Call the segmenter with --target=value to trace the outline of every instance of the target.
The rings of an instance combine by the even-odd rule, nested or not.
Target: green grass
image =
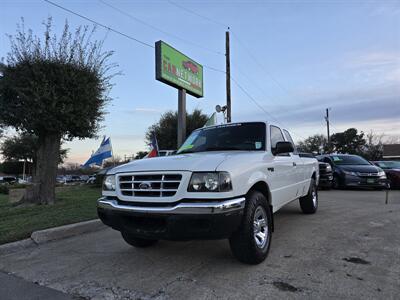
[[[40,205],[20,207],[13,207],[8,201],[8,195],[0,194],[0,244],[11,242],[29,237],[33,231],[84,221],[97,218],[96,205],[96,201],[100,196],[100,189],[87,186],[76,186],[72,187],[66,187],[56,193],[57,200],[55,205]]]

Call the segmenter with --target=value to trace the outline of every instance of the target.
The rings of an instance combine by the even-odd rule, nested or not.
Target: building
[[[400,160],[400,144],[385,144],[387,145],[383,145],[383,159],[390,160]]]

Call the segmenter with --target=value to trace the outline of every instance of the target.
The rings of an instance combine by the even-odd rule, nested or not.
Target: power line
[[[237,66],[239,65],[234,64],[233,65],[240,75],[241,75],[246,79],[258,89],[265,95],[267,94],[263,88],[258,84],[257,84],[255,80],[253,80],[244,72]],[[268,100],[269,100],[275,103],[273,104],[279,105],[275,100],[274,98],[267,96]]]
[[[167,0],[169,3],[179,8],[196,16],[206,20],[215,24],[223,27],[229,29],[229,27],[228,25],[216,20],[206,16],[200,14],[179,4],[175,3],[174,1],[168,0]]]
[[[261,65],[257,59],[244,44],[238,37],[235,33],[230,30],[230,26],[221,22],[206,16],[200,14],[194,11],[174,2],[170,0],[167,0],[168,2],[182,10],[190,13],[200,18],[204,19],[217,25],[222,26],[228,29],[238,41],[244,49],[248,52],[250,56],[254,61],[259,67]],[[283,125],[283,124],[263,108],[235,79],[231,76],[232,81],[237,85],[240,90],[248,96],[248,98],[252,100],[263,112],[270,116],[274,119],[279,123]],[[263,70],[263,72],[267,74],[275,84],[279,86],[283,90],[289,93],[272,75]],[[222,73],[226,73],[224,71],[216,70]]]
[[[103,28],[107,29],[107,32],[111,31],[120,35],[124,37],[135,41],[141,44],[149,47],[154,49],[156,47],[148,43],[141,41],[138,39],[126,34],[112,28],[99,22],[82,15],[62,6],[55,3],[49,0],[44,0],[44,1],[61,9],[70,13],[86,20],[90,22]],[[205,65],[203,65],[204,68],[217,72],[221,73],[225,73],[225,71],[219,69],[211,66]]]
[[[125,37],[138,43],[151,48],[155,48],[155,46],[131,36],[120,31],[103,24],[99,22],[89,18],[81,14],[75,12],[49,0],[43,0],[46,2],[61,9],[79,17],[88,21],[96,25],[106,29],[120,35]]]
[[[242,39],[239,39],[238,35],[233,32],[232,33],[232,34],[234,37],[242,47],[249,55],[249,56],[254,62],[275,84],[277,86],[283,91],[289,95],[289,97],[291,93],[284,87],[283,87],[273,75],[268,72],[267,72],[265,67],[255,56],[245,44],[245,43],[240,40]]]
[[[249,99],[259,108],[268,116],[272,119],[274,119],[276,122],[289,129],[289,127],[284,124],[275,117],[262,106],[246,89],[232,76],[230,77],[233,82]],[[206,68],[212,70],[216,72],[223,73],[225,74],[226,72],[222,70],[207,66],[208,65],[202,65]],[[294,133],[292,129],[292,132],[299,137],[302,137],[300,138],[305,139],[304,137],[299,135],[299,134]]]
[[[275,120],[276,122],[280,124],[284,127],[288,128],[288,126],[287,126],[280,121],[270,113],[261,105],[259,103],[243,86],[239,84],[237,80],[231,76],[232,81],[233,81],[238,88],[257,106],[258,107],[267,115],[271,118]],[[303,138],[305,138],[299,135],[298,135],[299,137]]]
[[[214,67],[206,65],[203,64],[203,67],[210,70],[224,74],[226,74],[226,72],[224,70],[218,69]]]
[[[106,2],[102,0],[97,0],[100,2],[114,10],[128,17],[133,20],[142,24],[154,30],[162,33],[171,37],[189,44],[212,53],[224,56],[224,54],[220,52],[204,46],[198,44],[186,39],[157,27],[131,14],[124,11],[117,7]]]
[[[89,18],[81,14],[75,12],[71,10],[49,0],[43,0],[46,2],[61,9],[79,17],[99,26],[122,36],[143,45],[154,49],[154,46],[146,42],[144,42],[136,38],[122,32],[111,27]],[[259,104],[257,100],[253,98],[245,88],[240,85],[236,79],[231,76],[232,81],[236,84],[239,89],[252,101],[266,114],[279,123],[285,127],[286,126],[266,110]],[[226,72],[217,68],[212,67],[207,65],[202,65],[206,68],[213,71],[225,74]],[[179,7],[181,7],[170,1],[170,2]]]

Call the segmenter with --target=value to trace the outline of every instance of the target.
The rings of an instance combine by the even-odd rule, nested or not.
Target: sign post
[[[186,136],[186,93],[198,98],[203,97],[203,66],[199,64],[187,56],[162,41],[155,42],[156,66],[156,79],[162,82],[178,89],[178,117],[177,140],[178,149],[183,143]]]
[[[178,111],[177,138],[177,142],[178,148],[184,143],[186,135],[186,90],[184,89],[179,89],[178,92]]]

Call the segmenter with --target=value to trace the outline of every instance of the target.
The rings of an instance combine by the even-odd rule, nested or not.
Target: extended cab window
[[[271,148],[273,152],[276,147],[276,145],[278,142],[285,141],[281,131],[280,128],[279,128],[275,126],[271,126],[270,129],[271,134],[270,132],[271,138],[270,136],[271,142]]]
[[[266,131],[266,127],[264,123],[254,122],[250,122],[248,123],[243,123],[227,124],[199,129],[192,133],[178,151],[177,154],[212,151],[227,151],[231,150],[254,151],[265,151]]]

